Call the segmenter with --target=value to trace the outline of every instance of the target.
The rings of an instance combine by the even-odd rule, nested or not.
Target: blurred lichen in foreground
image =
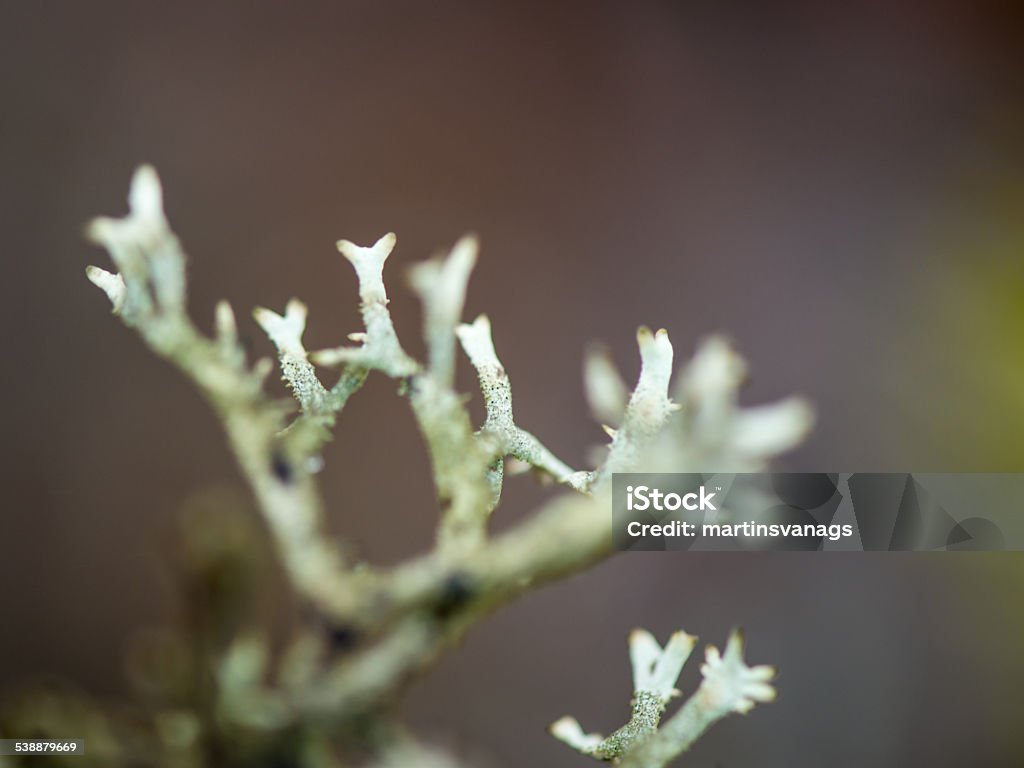
[[[736,397],[745,373],[743,362],[720,337],[704,342],[671,389],[674,350],[665,331],[638,330],[641,374],[631,393],[607,357],[592,352],[585,364],[585,394],[611,440],[595,469],[577,470],[565,464],[514,419],[510,381],[496,351],[487,317],[460,324],[466,288],[478,252],[475,238],[463,238],[447,256],[413,266],[409,278],[424,307],[425,364],[406,354],[392,324],[382,269],[397,240],[389,233],[367,248],[342,240],[337,247],[358,273],[363,330],[347,335],[352,344],[309,354],[302,341],[308,308],[294,299],[281,315],[260,307],[253,315],[277,348],[281,372],[299,407],[268,397],[263,385],[274,365],[268,358],[249,363],[229,304],[217,305],[213,337],[200,333],[186,311],[185,256],[164,215],[160,185],[152,168],[142,167],[132,181],[127,218],[94,220],[88,234],[107,249],[118,272],[88,267],[88,278],[105,292],[122,321],[191,379],[215,411],[262,515],[288,582],[308,610],[310,624],[279,650],[232,619],[230,595],[256,545],[232,518],[195,519],[186,539],[186,604],[190,606],[182,632],[155,634],[131,666],[150,703],[129,713],[99,708],[81,696],[27,700],[2,715],[2,729],[12,734],[86,738],[88,754],[75,765],[239,766],[457,766],[456,759],[417,744],[392,718],[402,690],[487,613],[531,588],[581,570],[613,553],[608,518],[611,473],[641,468],[647,471],[754,471],[801,440],[811,425],[810,409],[799,399],[743,410]],[[354,561],[322,530],[323,506],[315,478],[336,417],[373,371],[392,378],[410,405],[428,449],[441,513],[433,549],[390,569]],[[590,755],[637,768],[666,766],[715,720],[772,698],[769,667],[746,667],[735,635],[722,656],[709,649],[702,686],[677,714],[658,727],[693,639],[679,632],[663,650],[649,634],[637,631],[630,640],[635,679],[634,718],[607,740],[584,734],[574,720],[559,721],[554,734]],[[492,537],[487,524],[501,497],[507,458],[551,477],[568,489],[512,529]],[[453,388],[459,343],[479,375],[487,419],[474,430],[463,396]],[[315,365],[341,368],[334,384],[324,384]],[[538,728],[551,713],[538,711]]]

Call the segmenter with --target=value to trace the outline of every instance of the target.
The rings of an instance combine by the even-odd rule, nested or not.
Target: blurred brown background
[[[354,277],[332,245],[339,236],[365,243],[392,229],[400,238],[388,272],[399,331],[418,350],[418,311],[401,278],[402,268],[474,230],[484,243],[466,314],[490,313],[500,354],[512,376],[519,420],[575,466],[602,437],[582,403],[579,367],[585,342],[606,339],[629,377],[637,370],[632,334],[640,322],[669,328],[681,359],[709,331],[727,331],[752,363],[751,403],[801,391],[817,402],[821,422],[812,440],[785,464],[798,470],[1015,471],[1024,468],[1022,245],[1024,241],[1024,30],[1012,4],[961,2],[802,3],[364,2],[340,3],[0,3],[0,202],[4,370],[3,509],[0,526],[0,690],[39,677],[70,678],[100,697],[123,691],[122,650],[132,633],[173,613],[172,536],[182,503],[205,487],[240,484],[214,419],[188,386],[115,321],[82,269],[107,260],[80,237],[91,215],[121,213],[132,167],[152,161],[162,174],[170,217],[190,253],[191,307],[207,328],[216,299],[227,297],[243,317],[257,303],[280,310],[293,294],[310,304],[309,347],[333,345],[358,326]],[[570,711],[592,728],[616,728],[628,710],[627,631],[640,624],[664,636],[678,625],[718,643],[735,622],[748,628],[750,659],[780,665],[780,702],[715,729],[687,766],[1020,766],[1023,762],[1022,561],[1019,556],[860,555],[849,557],[637,554],[529,597],[486,623],[412,694],[407,715],[420,731],[489,765],[587,765],[543,732],[550,721]],[[374,379],[343,414],[322,481],[335,529],[376,562],[391,562],[427,547],[435,519],[427,464],[411,418],[387,381]],[[522,478],[511,485],[495,523],[501,527],[528,513],[542,493]],[[246,318],[252,349],[267,355],[271,347]]]

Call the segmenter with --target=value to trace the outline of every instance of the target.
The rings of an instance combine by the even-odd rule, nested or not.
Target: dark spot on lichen
[[[464,609],[476,593],[476,589],[472,577],[465,573],[456,571],[448,575],[442,584],[438,598],[433,607],[433,612],[436,617],[443,620],[447,619]]]
[[[327,628],[327,637],[332,651],[336,653],[345,653],[352,650],[358,643],[360,639],[360,632],[355,626],[347,624],[330,624]]]
[[[294,480],[295,472],[291,463],[281,452],[276,452],[272,455],[271,462],[271,466],[274,476],[283,484],[291,484]]]

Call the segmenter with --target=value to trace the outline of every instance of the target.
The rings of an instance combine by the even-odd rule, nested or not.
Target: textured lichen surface
[[[302,341],[309,313],[301,300],[290,301],[282,313],[259,307],[252,314],[277,349],[280,373],[294,395],[294,405],[268,396],[264,384],[274,366],[270,359],[249,360],[241,344],[235,312],[223,301],[216,308],[213,336],[202,333],[187,312],[184,253],[164,214],[161,187],[153,168],[141,167],[131,182],[128,216],[94,220],[88,235],[108,251],[116,271],[88,267],[87,277],[108,296],[114,313],[150,347],[192,381],[216,413],[267,528],[284,574],[312,620],[283,648],[274,653],[264,634],[239,628],[234,607],[260,534],[222,502],[191,518],[185,534],[189,594],[207,595],[190,612],[185,631],[158,635],[136,666],[150,698],[145,719],[122,717],[69,695],[28,696],[0,714],[4,724],[65,737],[70,731],[88,739],[91,753],[75,765],[151,764],[165,766],[265,765],[336,766],[353,764],[451,766],[457,761],[416,742],[392,720],[393,705],[405,687],[484,615],[533,587],[581,570],[612,553],[608,509],[611,473],[643,467],[645,471],[752,470],[801,441],[811,424],[810,409],[798,398],[752,409],[739,408],[737,394],[744,372],[742,361],[722,338],[706,339],[672,385],[674,349],[665,331],[638,330],[641,375],[631,390],[604,354],[591,351],[585,361],[584,389],[591,408],[611,438],[597,466],[574,470],[514,418],[511,380],[499,358],[487,316],[462,324],[462,308],[479,245],[471,236],[458,241],[448,256],[413,265],[408,277],[423,306],[426,361],[408,355],[391,322],[383,270],[398,241],[392,233],[365,247],[341,239],[336,246],[357,272],[363,326],[335,348],[309,352]],[[338,417],[370,375],[391,377],[411,409],[429,451],[439,511],[435,541],[419,556],[388,569],[350,559],[345,545],[326,535],[316,473],[341,469],[323,466],[321,452]],[[630,643],[635,683],[631,722],[605,740],[565,725],[555,734],[589,754],[635,766],[663,766],[719,717],[770,698],[765,668],[744,666],[736,638],[721,657],[709,649],[702,688],[667,722],[658,728],[693,638],[678,632],[663,649],[647,633],[633,633]],[[501,499],[506,458],[550,477],[567,490],[503,534],[490,534],[489,518]],[[454,377],[459,345],[477,372],[487,414],[483,424],[475,428]]]
[[[684,752],[714,723],[732,713],[747,713],[755,704],[773,701],[776,693],[770,682],[776,672],[767,666],[748,667],[742,659],[742,637],[738,632],[731,634],[723,657],[714,646],[707,649],[705,663],[702,667],[703,680],[698,690],[662,728],[661,721],[670,701],[680,694],[675,684],[698,639],[681,631],[673,634],[663,649],[647,631],[635,630],[629,637],[630,657],[633,668],[633,692],[630,721],[607,737],[586,733],[573,717],[564,717],[550,726],[552,735],[582,753],[601,760],[641,768],[659,767],[667,764]]]

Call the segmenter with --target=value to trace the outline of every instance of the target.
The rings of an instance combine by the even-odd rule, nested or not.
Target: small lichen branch
[[[472,324],[459,325],[456,332],[465,352],[477,372],[485,403],[486,420],[479,434],[492,440],[499,448],[500,455],[492,469],[492,483],[496,496],[500,498],[504,456],[511,456],[523,463],[541,470],[557,480],[579,490],[585,490],[589,473],[577,472],[560,460],[533,435],[517,426],[513,420],[511,386],[508,376],[495,351],[489,318],[481,314]]]
[[[628,723],[606,738],[598,734],[586,734],[576,719],[567,716],[553,723],[549,729],[552,735],[583,754],[631,768],[660,768],[687,750],[712,725],[730,713],[747,713],[755,704],[773,701],[777,693],[770,683],[776,672],[771,666],[748,667],[742,659],[742,636],[738,631],[731,634],[723,656],[713,645],[707,648],[705,662],[701,669],[703,681],[698,689],[666,724],[659,728],[662,718],[671,699],[681,694],[674,686],[698,639],[681,631],[673,634],[663,649],[648,631],[637,629],[630,634],[629,646],[633,677],[632,715]]]
[[[281,314],[259,307],[253,314],[276,348],[282,375],[298,406],[272,398],[263,389],[273,363],[266,358],[249,363],[240,342],[234,313],[225,301],[216,306],[213,337],[201,333],[186,309],[185,255],[165,216],[157,173],[146,165],[134,173],[124,219],[95,219],[87,234],[109,251],[116,273],[89,266],[87,276],[109,297],[114,312],[155,351],[189,377],[218,414],[243,474],[251,488],[293,589],[350,648],[336,657],[320,659],[302,684],[260,688],[268,707],[263,727],[282,731],[310,721],[338,724],[382,715],[397,693],[488,612],[541,584],[581,570],[613,553],[607,513],[612,473],[642,468],[646,471],[735,471],[756,469],[801,441],[813,422],[808,405],[796,398],[748,410],[737,405],[745,367],[726,341],[716,337],[703,342],[672,388],[673,348],[665,330],[639,329],[640,375],[631,393],[606,355],[589,353],[584,372],[586,398],[612,439],[594,468],[575,471],[514,420],[510,381],[496,353],[487,316],[460,324],[467,285],[479,251],[475,237],[462,238],[448,255],[413,266],[408,279],[423,306],[427,362],[418,362],[403,349],[392,322],[382,270],[397,241],[389,233],[367,248],[342,239],[336,246],[357,272],[363,329],[347,335],[351,344],[309,353],[302,340],[309,311],[294,298]],[[323,506],[316,482],[323,448],[341,411],[373,372],[393,378],[410,405],[429,453],[440,512],[435,543],[425,554],[388,569],[354,561],[323,529]],[[492,537],[488,519],[500,500],[508,456],[571,488],[507,531]],[[681,634],[638,679],[648,712],[667,703],[665,684],[688,640]],[[453,388],[458,343],[477,372],[486,408],[485,423],[474,429],[464,397]],[[688,705],[642,745],[651,750],[688,722],[704,722],[715,709]],[[731,642],[722,661],[709,654],[706,670],[737,669],[738,645]],[[657,646],[649,636],[636,635],[640,670]],[[607,741],[624,744],[651,724],[643,719]],[[316,366],[342,369],[334,385],[324,384]],[[722,689],[709,684],[698,695],[720,702]]]

